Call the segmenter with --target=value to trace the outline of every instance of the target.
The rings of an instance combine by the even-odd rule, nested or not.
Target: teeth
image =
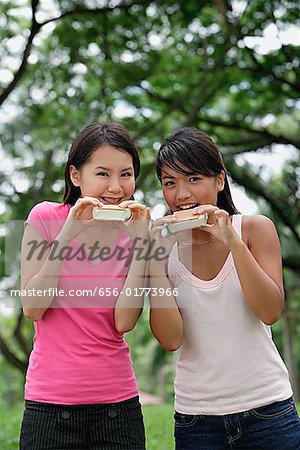
[[[102,198],[105,202],[112,203],[118,203],[120,200],[120,198],[115,199],[102,197]]]
[[[179,207],[179,208],[184,210],[186,209],[190,209],[197,206],[197,204],[195,203],[193,204],[186,205],[180,206]]]

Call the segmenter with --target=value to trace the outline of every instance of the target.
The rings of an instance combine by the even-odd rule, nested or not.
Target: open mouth
[[[178,210],[187,210],[192,209],[200,205],[199,203],[187,203],[189,204],[179,205],[177,206]]]
[[[104,197],[100,197],[100,201],[101,201],[106,204],[119,204],[122,200],[123,197],[114,198]]]

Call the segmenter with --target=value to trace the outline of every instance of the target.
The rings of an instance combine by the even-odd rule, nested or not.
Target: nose
[[[109,186],[107,188],[108,192],[113,193],[120,193],[122,190],[120,183],[118,178],[111,178],[109,181]]]
[[[177,191],[176,196],[178,201],[186,200],[187,199],[191,197],[191,194],[185,183],[180,183],[177,188]]]

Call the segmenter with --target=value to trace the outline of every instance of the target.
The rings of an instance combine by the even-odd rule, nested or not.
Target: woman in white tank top
[[[175,432],[176,450],[200,449],[211,450],[240,449],[258,450],[282,448],[286,450],[300,449],[300,421],[292,397],[292,392],[287,370],[273,342],[270,327],[280,316],[284,301],[280,247],[276,230],[271,220],[263,216],[241,216],[233,203],[222,157],[215,143],[202,131],[191,128],[185,128],[178,131],[161,146],[157,160],[157,173],[162,185],[164,197],[172,212],[189,209],[196,213],[205,213],[209,216],[207,225],[188,231],[183,231],[164,238],[161,232],[164,226],[177,220],[170,215],[153,223],[152,234],[158,246],[163,246],[169,259],[150,260],[150,276],[151,288],[159,288],[160,296],[152,296],[150,321],[152,331],[164,349],[171,351],[180,349],[177,360],[175,386]]]

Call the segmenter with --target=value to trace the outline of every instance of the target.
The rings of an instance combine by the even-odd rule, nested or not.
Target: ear
[[[69,174],[72,182],[74,186],[79,187],[80,181],[80,173],[78,169],[73,165],[71,165],[69,170]]]
[[[216,177],[217,183],[217,191],[219,192],[223,191],[225,184],[225,172],[223,169],[220,174]]]

